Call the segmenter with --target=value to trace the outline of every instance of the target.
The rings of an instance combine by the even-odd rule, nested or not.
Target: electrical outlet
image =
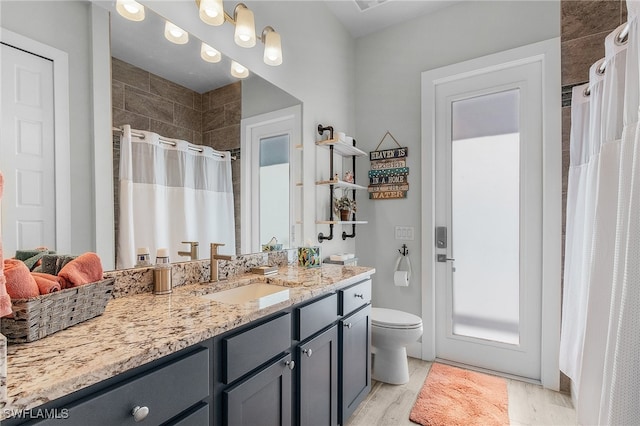
[[[395,239],[398,240],[414,240],[414,227],[402,226],[395,226]]]

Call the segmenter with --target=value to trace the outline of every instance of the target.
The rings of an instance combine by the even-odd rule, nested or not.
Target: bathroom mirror
[[[240,194],[234,198],[237,213],[235,223],[238,230],[246,228],[242,225],[243,200],[240,177],[246,155],[239,151],[242,120],[296,105],[300,109],[300,101],[251,72],[249,77],[240,81],[230,76],[230,58],[223,58],[220,63],[207,63],[200,58],[201,43],[193,38],[185,45],[172,45],[163,37],[164,20],[146,6],[146,20],[139,22],[126,21],[115,10],[115,1],[78,2],[60,2],[53,8],[43,7],[44,12],[33,18],[24,34],[36,38],[36,32],[45,42],[49,33],[58,35],[75,48],[72,42],[75,37],[83,39],[77,50],[69,50],[72,60],[81,59],[81,68],[76,61],[68,63],[72,70],[79,69],[77,74],[70,73],[81,90],[75,90],[71,111],[74,115],[68,121],[72,134],[91,135],[91,115],[95,108],[95,102],[100,102],[107,109],[107,98],[98,97],[92,100],[91,80],[84,80],[87,76],[86,66],[91,65],[92,53],[85,48],[92,43],[84,43],[94,31],[104,36],[110,28],[102,27],[101,13],[96,14],[98,24],[95,28],[90,11],[94,6],[108,10],[111,14],[111,41],[113,61],[112,77],[119,76],[122,80],[112,80],[112,92],[121,102],[111,104],[115,127],[128,123],[134,128],[152,131],[164,136],[201,144],[210,136],[208,132],[235,136],[234,143],[215,148],[221,150],[231,150],[238,160],[233,162],[234,187]],[[166,96],[176,102],[153,109],[148,101],[158,94],[143,95],[136,83],[145,79],[147,87],[151,85],[151,74],[155,75],[153,82],[156,91],[164,91]],[[8,2],[3,7],[3,23],[17,23],[33,7],[23,2]],[[64,229],[71,239],[62,250],[92,250],[96,242],[92,236],[75,234],[72,223],[69,230]],[[97,230],[114,229],[119,225],[117,215],[114,223],[95,216],[89,220],[90,214],[83,215],[82,231],[92,227]],[[73,194],[77,202],[68,201],[70,207],[90,208],[96,185],[83,184],[81,195]],[[210,93],[219,91],[235,96],[235,103],[216,102],[211,111],[203,111],[203,104],[212,105]],[[177,101],[189,91],[194,92],[191,109],[201,112],[199,119],[190,118],[184,105]],[[105,179],[106,174],[99,175],[84,161],[79,175],[84,180]],[[40,246],[42,238],[32,232],[36,236],[10,249],[7,243],[5,255],[17,248]],[[66,28],[62,36],[57,25],[41,25],[49,18],[63,22],[74,20],[74,26]],[[197,122],[206,120],[217,125],[196,132]],[[89,157],[84,151],[91,151],[91,140],[80,147],[79,158]],[[207,258],[208,241],[200,241],[200,258]],[[127,109],[128,103],[135,119],[123,121],[122,111]],[[197,14],[195,3],[185,1],[185,10]],[[237,120],[233,126],[220,125],[220,118]],[[68,170],[70,158],[55,155],[63,160],[62,170]],[[61,245],[54,238],[43,245],[55,247]],[[301,150],[298,156],[291,157],[291,169],[301,158]],[[178,257],[174,252],[171,261],[187,261],[189,257]],[[181,118],[166,119],[169,109]],[[110,269],[115,259],[103,259],[105,265]],[[18,25],[11,25],[14,33],[23,34]],[[300,192],[292,192],[292,200],[299,200]],[[8,216],[3,215],[3,225],[9,226]],[[3,169],[7,176],[11,171],[11,164]],[[127,91],[141,95],[127,98]],[[7,207],[9,198],[6,193],[3,208]],[[78,110],[83,110],[87,115],[78,115]],[[114,178],[113,189],[119,186]],[[151,118],[143,113],[156,114]],[[261,55],[257,47],[253,53]],[[112,208],[105,204],[100,209]],[[238,248],[237,253],[248,252]],[[290,214],[289,223],[295,222]],[[301,201],[291,204],[299,206]],[[185,245],[179,249],[187,251]],[[100,58],[103,52],[97,52]]]
[[[190,34],[188,43],[180,45],[169,42],[163,35],[166,20],[146,7],[145,20],[138,22],[129,21],[116,13],[114,3],[102,4],[111,11],[111,51],[112,59],[113,121],[116,128],[128,123],[132,128],[151,131],[170,138],[183,139],[195,144],[203,144],[222,151],[229,150],[235,158],[232,162],[233,188],[235,204],[236,254],[258,251],[275,236],[282,248],[288,248],[295,233],[295,208],[299,208],[301,201],[293,198],[299,195],[294,189],[295,170],[299,167],[300,155],[289,155],[293,144],[299,144],[300,130],[288,132],[281,129],[270,129],[263,135],[270,140],[287,141],[278,147],[286,152],[286,162],[282,155],[270,156],[271,147],[242,142],[242,137],[251,138],[251,129],[261,128],[262,123],[278,121],[278,114],[290,116],[291,107],[300,105],[300,101],[250,71],[247,78],[239,79],[230,75],[231,59],[223,55],[219,62],[213,63],[202,60],[202,42]],[[271,194],[286,195],[286,203],[280,203],[276,211],[273,206],[265,208],[274,199],[265,195],[256,197],[260,190],[269,187]],[[278,170],[277,176],[250,172],[257,163],[261,171]],[[175,98],[173,118],[167,112],[170,106],[166,98],[171,95]],[[114,168],[119,155],[117,143],[118,134],[114,131]],[[207,241],[200,241],[201,251],[200,258],[206,258]],[[118,218],[118,188],[114,185],[116,212]],[[301,118],[298,112],[291,127],[299,127]],[[187,256],[177,258],[172,252],[172,260],[179,261],[190,260]],[[117,240],[118,219],[114,226]],[[147,84],[151,93],[144,93]],[[253,214],[243,214],[244,209]],[[263,166],[263,160],[271,163]]]

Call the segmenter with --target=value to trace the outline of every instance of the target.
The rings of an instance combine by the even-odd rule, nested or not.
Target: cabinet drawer
[[[276,318],[229,337],[222,339],[222,356],[223,360],[222,379],[223,383],[228,384],[261,365],[290,348],[291,344],[291,315],[287,313]]]
[[[211,424],[210,419],[209,412],[210,414],[210,408],[209,404],[202,403],[202,404],[193,409],[191,409],[189,413],[184,415],[180,419],[170,423],[171,426],[203,426]]]
[[[340,315],[346,315],[364,305],[370,303],[371,299],[371,280],[370,279],[341,290],[338,292],[341,296],[341,302]]]
[[[307,338],[338,320],[338,298],[337,294],[333,293],[302,307],[296,308],[297,317],[296,339],[301,341]]]
[[[148,407],[148,414],[144,420],[145,424],[154,424],[158,425],[163,423],[209,396],[209,380],[210,374],[209,349],[203,348],[196,352],[162,366],[122,383],[82,399],[70,406],[59,409],[69,409],[67,418],[46,420],[37,424],[48,425],[90,425],[94,426],[131,425],[136,424],[131,411],[136,407]]]

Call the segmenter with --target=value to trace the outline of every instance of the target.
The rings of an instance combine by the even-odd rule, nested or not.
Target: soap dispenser
[[[154,269],[154,288],[153,293],[157,295],[168,294],[172,293],[172,268],[169,261],[168,248],[159,248],[157,250],[156,263]]]

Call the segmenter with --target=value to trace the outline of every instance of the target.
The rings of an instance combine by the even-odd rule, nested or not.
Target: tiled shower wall
[[[134,129],[150,131],[169,138],[179,139],[212,147],[218,150],[231,151],[238,160],[232,162],[233,189],[235,204],[236,240],[236,250],[239,254],[240,236],[240,160],[241,83],[238,82],[201,94],[120,60],[112,57],[112,107],[113,127],[120,127],[127,123]],[[114,131],[113,150],[115,228],[116,236],[119,228],[119,186],[120,134]],[[199,242],[206,246],[210,242]]]
[[[565,222],[569,163],[569,142],[571,123],[571,91],[573,86],[582,84],[587,82],[589,78],[589,69],[592,64],[604,56],[604,41],[606,36],[626,20],[626,5],[624,0],[609,0],[589,1],[583,0],[573,1],[561,0],[561,45],[562,67],[562,159],[563,169],[562,173],[563,203],[563,260],[564,256]],[[561,390],[569,391],[569,380],[562,374]]]

